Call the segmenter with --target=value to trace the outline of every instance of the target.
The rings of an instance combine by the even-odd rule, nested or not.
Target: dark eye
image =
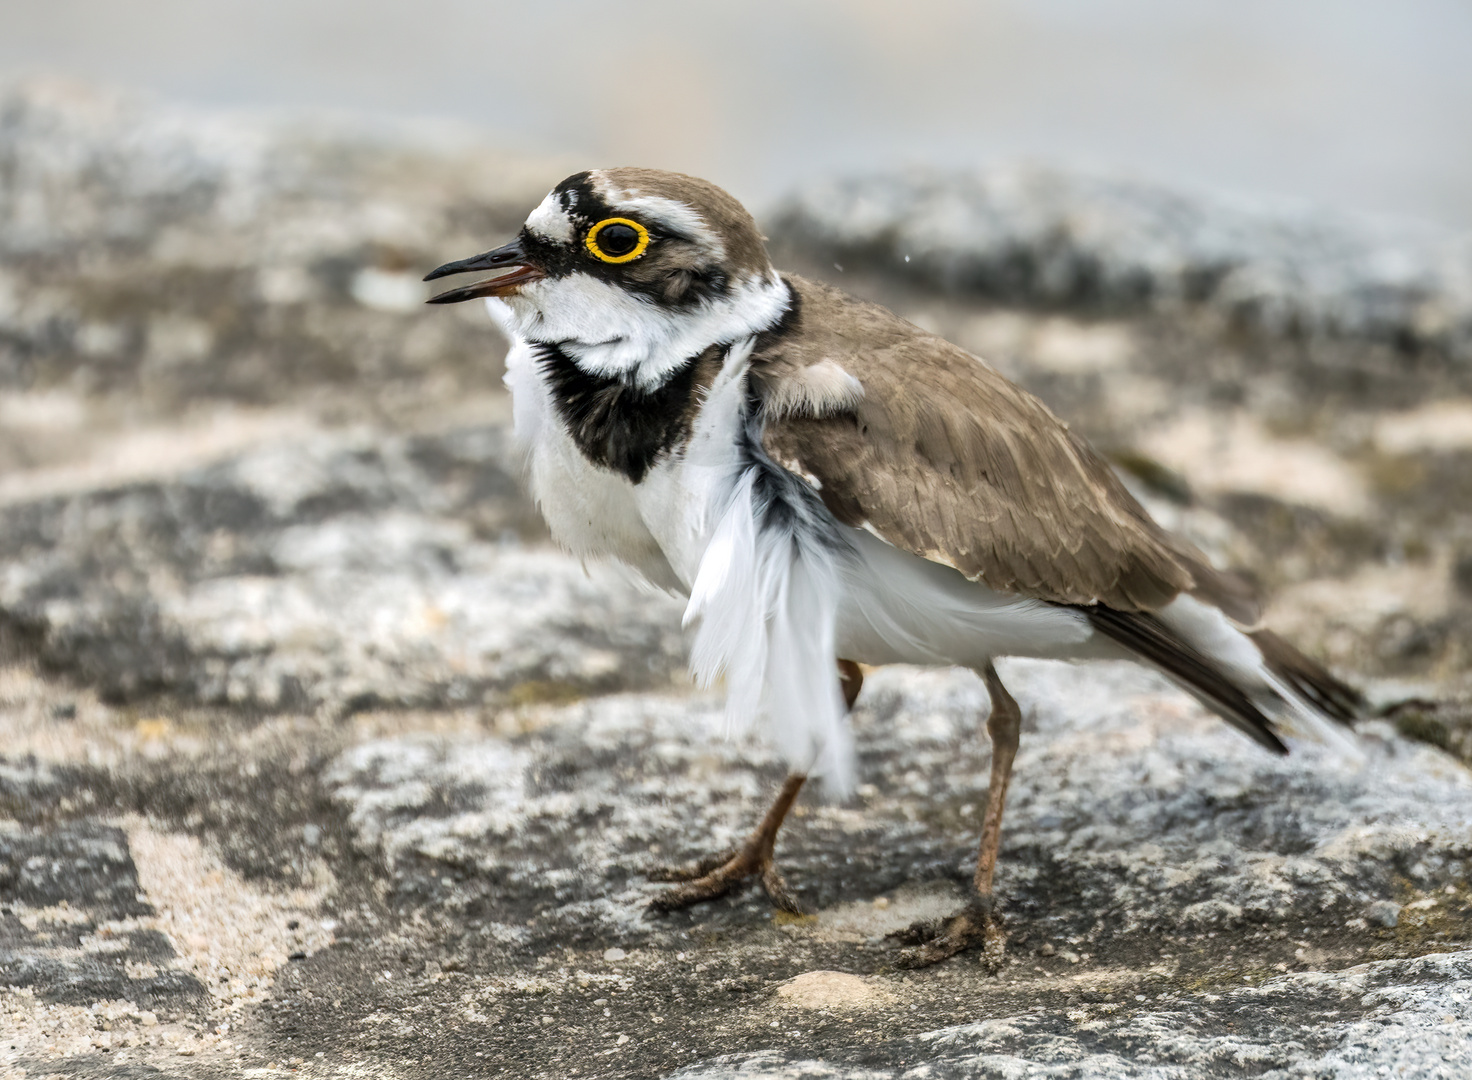
[[[639,235],[632,227],[622,224],[612,224],[601,230],[598,236],[599,247],[607,254],[616,257],[629,254],[639,242]]]
[[[609,218],[598,223],[589,230],[585,242],[588,251],[597,258],[605,262],[614,263],[628,262],[642,254],[649,244],[650,238],[647,229],[638,222],[624,218]]]

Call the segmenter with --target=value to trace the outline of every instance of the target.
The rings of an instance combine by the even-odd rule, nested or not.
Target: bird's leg
[[[651,876],[655,880],[681,882],[654,899],[649,905],[652,910],[666,912],[683,908],[728,894],[751,877],[758,877],[775,907],[800,915],[802,908],[776,868],[774,854],[776,836],[806,779],[806,775],[793,773],[787,777],[777,797],[760,824],[735,852],[702,860],[690,868],[660,871]],[[840,682],[848,708],[852,708],[863,682],[862,672],[854,661],[838,660]]]
[[[856,662],[839,658],[837,665],[839,673],[840,687],[845,699],[846,708],[851,711],[863,685],[864,678],[862,670]]]
[[[992,743],[991,773],[974,880],[975,895],[967,907],[938,927],[912,928],[912,933],[925,940],[915,947],[904,950],[898,961],[900,967],[927,967],[977,944],[983,948],[985,962],[994,969],[999,966],[1005,951],[1005,935],[995,908],[993,881],[1000,842],[1003,811],[1019,739],[1021,712],[1016,702],[1003,685],[990,662],[983,673],[992,703],[986,727]]]
[[[774,850],[776,835],[806,779],[803,774],[790,774],[785,781],[781,790],[761,823],[733,854],[705,859],[688,870],[667,871],[653,876],[655,880],[684,882],[658,895],[649,905],[652,910],[665,912],[680,909],[725,895],[751,877],[760,876],[761,883],[775,906],[788,912],[801,913],[801,908],[775,867]]]

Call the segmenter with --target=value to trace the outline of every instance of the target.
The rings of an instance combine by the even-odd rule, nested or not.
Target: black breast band
[[[685,361],[658,387],[644,390],[625,377],[597,375],[584,371],[555,343],[534,346],[560,417],[579,450],[593,463],[620,473],[638,485],[658,459],[688,439],[699,404],[697,391],[700,384],[708,381],[721,360],[726,347],[717,345]]]

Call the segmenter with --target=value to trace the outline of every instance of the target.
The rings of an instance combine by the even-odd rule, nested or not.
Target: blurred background
[[[61,0],[45,4],[10,4],[0,16],[0,76],[47,70],[213,107],[346,110],[375,116],[468,122],[510,149],[571,157],[590,165],[639,163],[709,175],[755,205],[770,203],[800,182],[901,163],[972,166],[1023,157],[1125,170],[1163,180],[1298,198],[1331,206],[1472,227],[1472,142],[1465,135],[1472,104],[1472,7],[1462,0],[1344,3],[1327,0],[1250,0],[1229,4],[1159,0],[919,0],[906,4],[834,0],[706,5],[671,2],[432,0],[411,5],[385,0],[143,0],[123,6],[103,0]]]

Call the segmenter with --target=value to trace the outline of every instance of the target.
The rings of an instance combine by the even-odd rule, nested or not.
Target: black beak
[[[455,274],[491,270],[510,270],[506,274],[438,294],[426,302],[432,304],[447,304],[488,296],[505,296],[517,291],[522,285],[545,278],[545,273],[528,262],[523,248],[519,239],[501,247],[474,257],[442,265],[425,276],[424,281],[430,281]]]

